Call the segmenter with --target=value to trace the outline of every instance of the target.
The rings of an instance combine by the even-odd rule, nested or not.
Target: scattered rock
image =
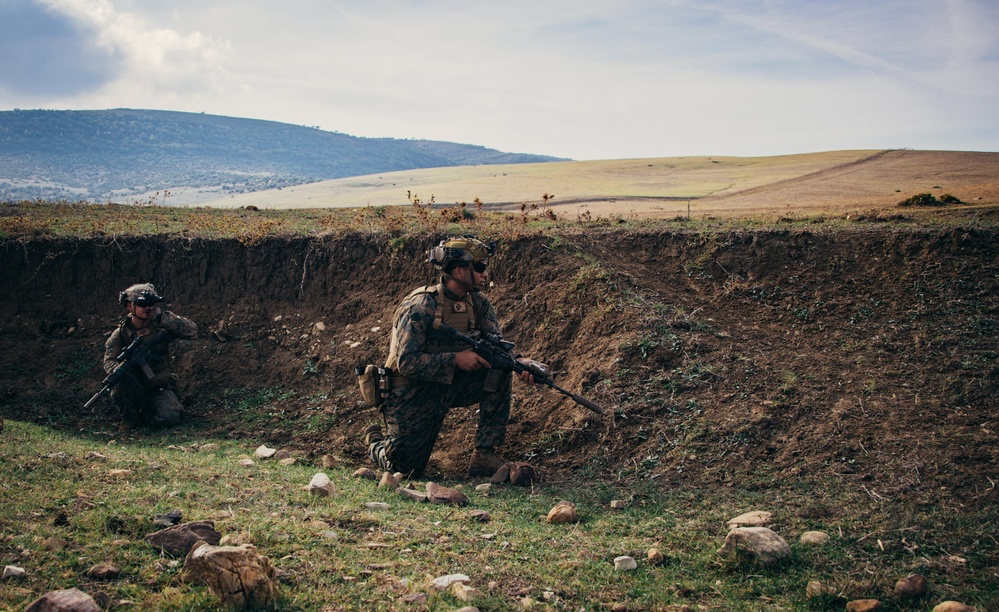
[[[925,595],[927,591],[927,580],[922,576],[915,573],[897,581],[894,587],[894,592],[897,598],[903,600],[921,597]]]
[[[610,508],[615,509],[624,509],[629,505],[628,501],[624,500],[612,500],[610,503]]]
[[[647,553],[647,561],[652,565],[660,565],[665,562],[665,556],[656,548],[651,548]]]
[[[637,569],[637,562],[633,557],[627,556],[619,556],[614,559],[615,571],[628,571]]]
[[[121,572],[120,568],[110,563],[100,563],[90,568],[87,572],[88,576],[96,580],[112,580],[118,577]]]
[[[415,592],[403,596],[402,598],[403,602],[413,605],[423,605],[427,603],[427,597],[424,593],[420,592]]]
[[[570,523],[574,523],[578,521],[575,505],[567,501],[559,501],[549,512],[546,518],[547,522],[555,524]]]
[[[466,575],[462,574],[451,574],[436,578],[432,581],[431,585],[435,588],[442,591],[450,589],[455,583],[464,583],[466,584],[470,582],[470,578]]]
[[[154,516],[153,523],[159,526],[166,527],[177,525],[182,521],[182,511],[178,510],[173,510],[165,514]]]
[[[458,490],[438,485],[429,481],[426,485],[426,491],[428,500],[434,503],[447,505],[466,506],[469,502],[468,498]]]
[[[391,473],[386,471],[382,475],[378,486],[381,488],[389,488],[393,490],[399,488],[400,483],[398,479]]]
[[[25,612],[101,612],[100,608],[91,596],[75,588],[53,591],[43,595],[25,608]]]
[[[416,502],[424,502],[428,501],[427,494],[407,487],[396,487],[396,492],[402,496]]]
[[[2,575],[3,578],[11,578],[22,577],[26,575],[26,571],[22,568],[16,566],[8,565],[4,567]]]
[[[313,327],[316,332],[322,332],[326,330],[326,327],[324,322],[320,321],[315,323]]]
[[[283,461],[292,457],[289,451],[284,449],[275,451],[273,458],[279,461]]]
[[[367,509],[377,511],[387,511],[390,509],[390,505],[386,503],[382,502],[368,502],[364,505]]]
[[[748,527],[755,527],[769,524],[772,518],[772,513],[765,511],[751,511],[738,516],[728,521],[729,528]]]
[[[829,585],[826,585],[816,580],[812,580],[807,583],[806,590],[806,597],[811,598],[819,598],[829,596],[835,596],[838,590],[834,587]]]
[[[847,612],[868,612],[882,608],[881,607],[881,602],[875,599],[863,599],[859,600],[848,601],[845,608]]]
[[[452,585],[451,591],[459,601],[467,602],[472,601],[483,596],[481,591],[462,582],[457,582]]]
[[[248,467],[250,466],[254,466],[255,462],[252,460],[248,458],[241,458],[237,460],[237,464]]]
[[[195,521],[171,527],[145,536],[146,541],[155,548],[173,556],[178,557],[186,556],[197,542],[202,541],[215,545],[219,543],[221,536],[215,529],[213,521]]]
[[[368,468],[358,468],[353,474],[354,477],[365,479],[373,480],[373,481],[378,479],[376,473],[372,470]]]
[[[324,497],[332,497],[335,493],[334,485],[327,475],[323,473],[317,473],[312,478],[308,486],[308,492],[310,495]]]
[[[469,513],[469,517],[473,520],[482,523],[487,523],[491,521],[491,515],[486,510],[473,510]]]
[[[976,612],[976,609],[972,606],[967,605],[963,603],[951,600],[943,602],[934,607],[932,612]]]
[[[254,456],[260,458],[269,458],[273,457],[276,453],[278,449],[269,448],[264,445],[260,445],[254,452]]]
[[[787,557],[790,553],[790,548],[786,541],[770,529],[763,527],[754,527],[742,528],[736,527],[728,533],[724,545],[717,551],[720,556],[729,556],[734,554],[736,558],[750,560],[760,565],[770,565]]]
[[[826,544],[829,540],[829,536],[826,532],[820,531],[810,531],[802,533],[799,541],[806,545],[818,546]]]
[[[332,455],[328,454],[324,454],[321,459],[321,464],[323,468],[327,469],[331,469],[337,467],[338,463],[337,459]]]
[[[460,608],[454,612],[480,612],[478,608],[473,606],[467,606]]]
[[[89,460],[106,461],[107,457],[104,455],[95,451],[88,451],[84,456],[84,458]]]
[[[276,574],[268,559],[258,554],[252,545],[216,547],[205,543],[201,543],[192,549],[185,559],[183,573],[185,580],[197,584],[207,584],[210,590],[218,597],[227,608],[236,610],[255,609],[269,609],[275,604],[277,596]]]
[[[537,478],[535,469],[531,464],[523,462],[507,462],[502,465],[494,474],[490,479],[490,484],[501,484],[508,482],[520,486],[528,486],[534,483]]]
[[[286,457],[281,459],[280,458],[279,463],[284,466],[289,466],[295,464],[298,460],[294,457]]]
[[[488,493],[491,491],[492,485],[491,483],[483,483],[475,486],[475,491],[482,493]]]
[[[216,443],[209,443],[199,447],[199,451],[208,453],[217,451],[220,449],[220,445]]]
[[[134,472],[130,469],[112,469],[108,471],[108,475],[114,477],[127,477],[129,476]]]

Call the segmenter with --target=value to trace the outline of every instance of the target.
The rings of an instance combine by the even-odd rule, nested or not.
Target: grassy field
[[[422,592],[427,610],[452,610],[468,604],[430,586],[433,578],[454,573],[466,574],[482,595],[471,603],[481,609],[666,610],[687,606],[723,610],[840,609],[848,598],[878,598],[889,609],[928,609],[939,600],[958,599],[992,610],[999,600],[999,580],[982,578],[987,558],[978,554],[982,542],[992,539],[999,509],[955,513],[942,494],[939,505],[900,508],[836,481],[777,483],[761,472],[756,481],[724,489],[663,491],[650,483],[635,486],[611,482],[546,482],[532,488],[497,487],[486,494],[473,489],[474,482],[442,484],[463,487],[472,503],[460,508],[412,502],[338,467],[327,471],[338,491],[333,498],[312,497],[303,488],[320,469],[302,457],[294,466],[259,459],[250,467],[237,462],[253,454],[253,441],[209,440],[186,428],[147,437],[108,432],[74,435],[9,420],[0,438],[0,560],[25,569],[26,576],[0,581],[1,609],[19,610],[45,591],[75,587],[92,594],[102,591],[120,605],[169,610],[216,609],[219,603],[207,588],[181,581],[181,562],[155,551],[142,537],[157,530],[153,516],[179,509],[185,520],[212,520],[227,544],[251,543],[281,571],[280,610],[371,610],[410,609],[404,598]],[[767,569],[717,556],[731,518],[750,509],[774,512],[773,528],[791,544],[791,558]],[[930,577],[930,593],[925,599],[902,603],[891,594],[895,580],[916,571]],[[550,525],[543,517],[560,499],[577,504],[578,524]],[[122,568],[114,580],[99,581],[86,576],[89,568],[105,561]],[[830,543],[818,547],[799,544],[798,537],[807,530],[823,530],[831,536]],[[804,587],[813,579],[835,587],[837,594],[808,600]],[[632,571],[615,571],[615,557],[634,556],[639,567]],[[493,520],[482,524],[469,518],[471,509],[487,510]],[[645,560],[651,547],[666,555],[659,566]],[[367,509],[367,502],[386,502],[388,510]],[[625,509],[610,509],[611,500],[629,500]]]

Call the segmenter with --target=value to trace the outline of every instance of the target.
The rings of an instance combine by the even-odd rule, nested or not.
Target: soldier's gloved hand
[[[525,358],[518,358],[517,361],[531,370],[537,372],[538,374],[542,374],[543,370],[538,369],[537,366],[548,367],[541,363]],[[524,371],[519,374],[521,380],[526,383],[536,383],[532,374],[531,371]]]

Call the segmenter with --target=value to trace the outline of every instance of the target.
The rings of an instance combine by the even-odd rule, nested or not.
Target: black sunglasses
[[[472,267],[476,273],[483,273],[486,271],[487,265],[485,262],[473,262]]]

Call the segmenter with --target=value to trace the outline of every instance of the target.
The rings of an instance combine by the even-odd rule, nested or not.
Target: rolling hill
[[[193,204],[227,195],[346,177],[420,168],[554,161],[553,157],[502,152],[480,146],[437,141],[364,138],[302,126],[267,121],[182,112],[120,109],[92,111],[17,110],[0,112],[0,201],[36,198],[126,202],[142,200],[169,189],[168,204]]]

